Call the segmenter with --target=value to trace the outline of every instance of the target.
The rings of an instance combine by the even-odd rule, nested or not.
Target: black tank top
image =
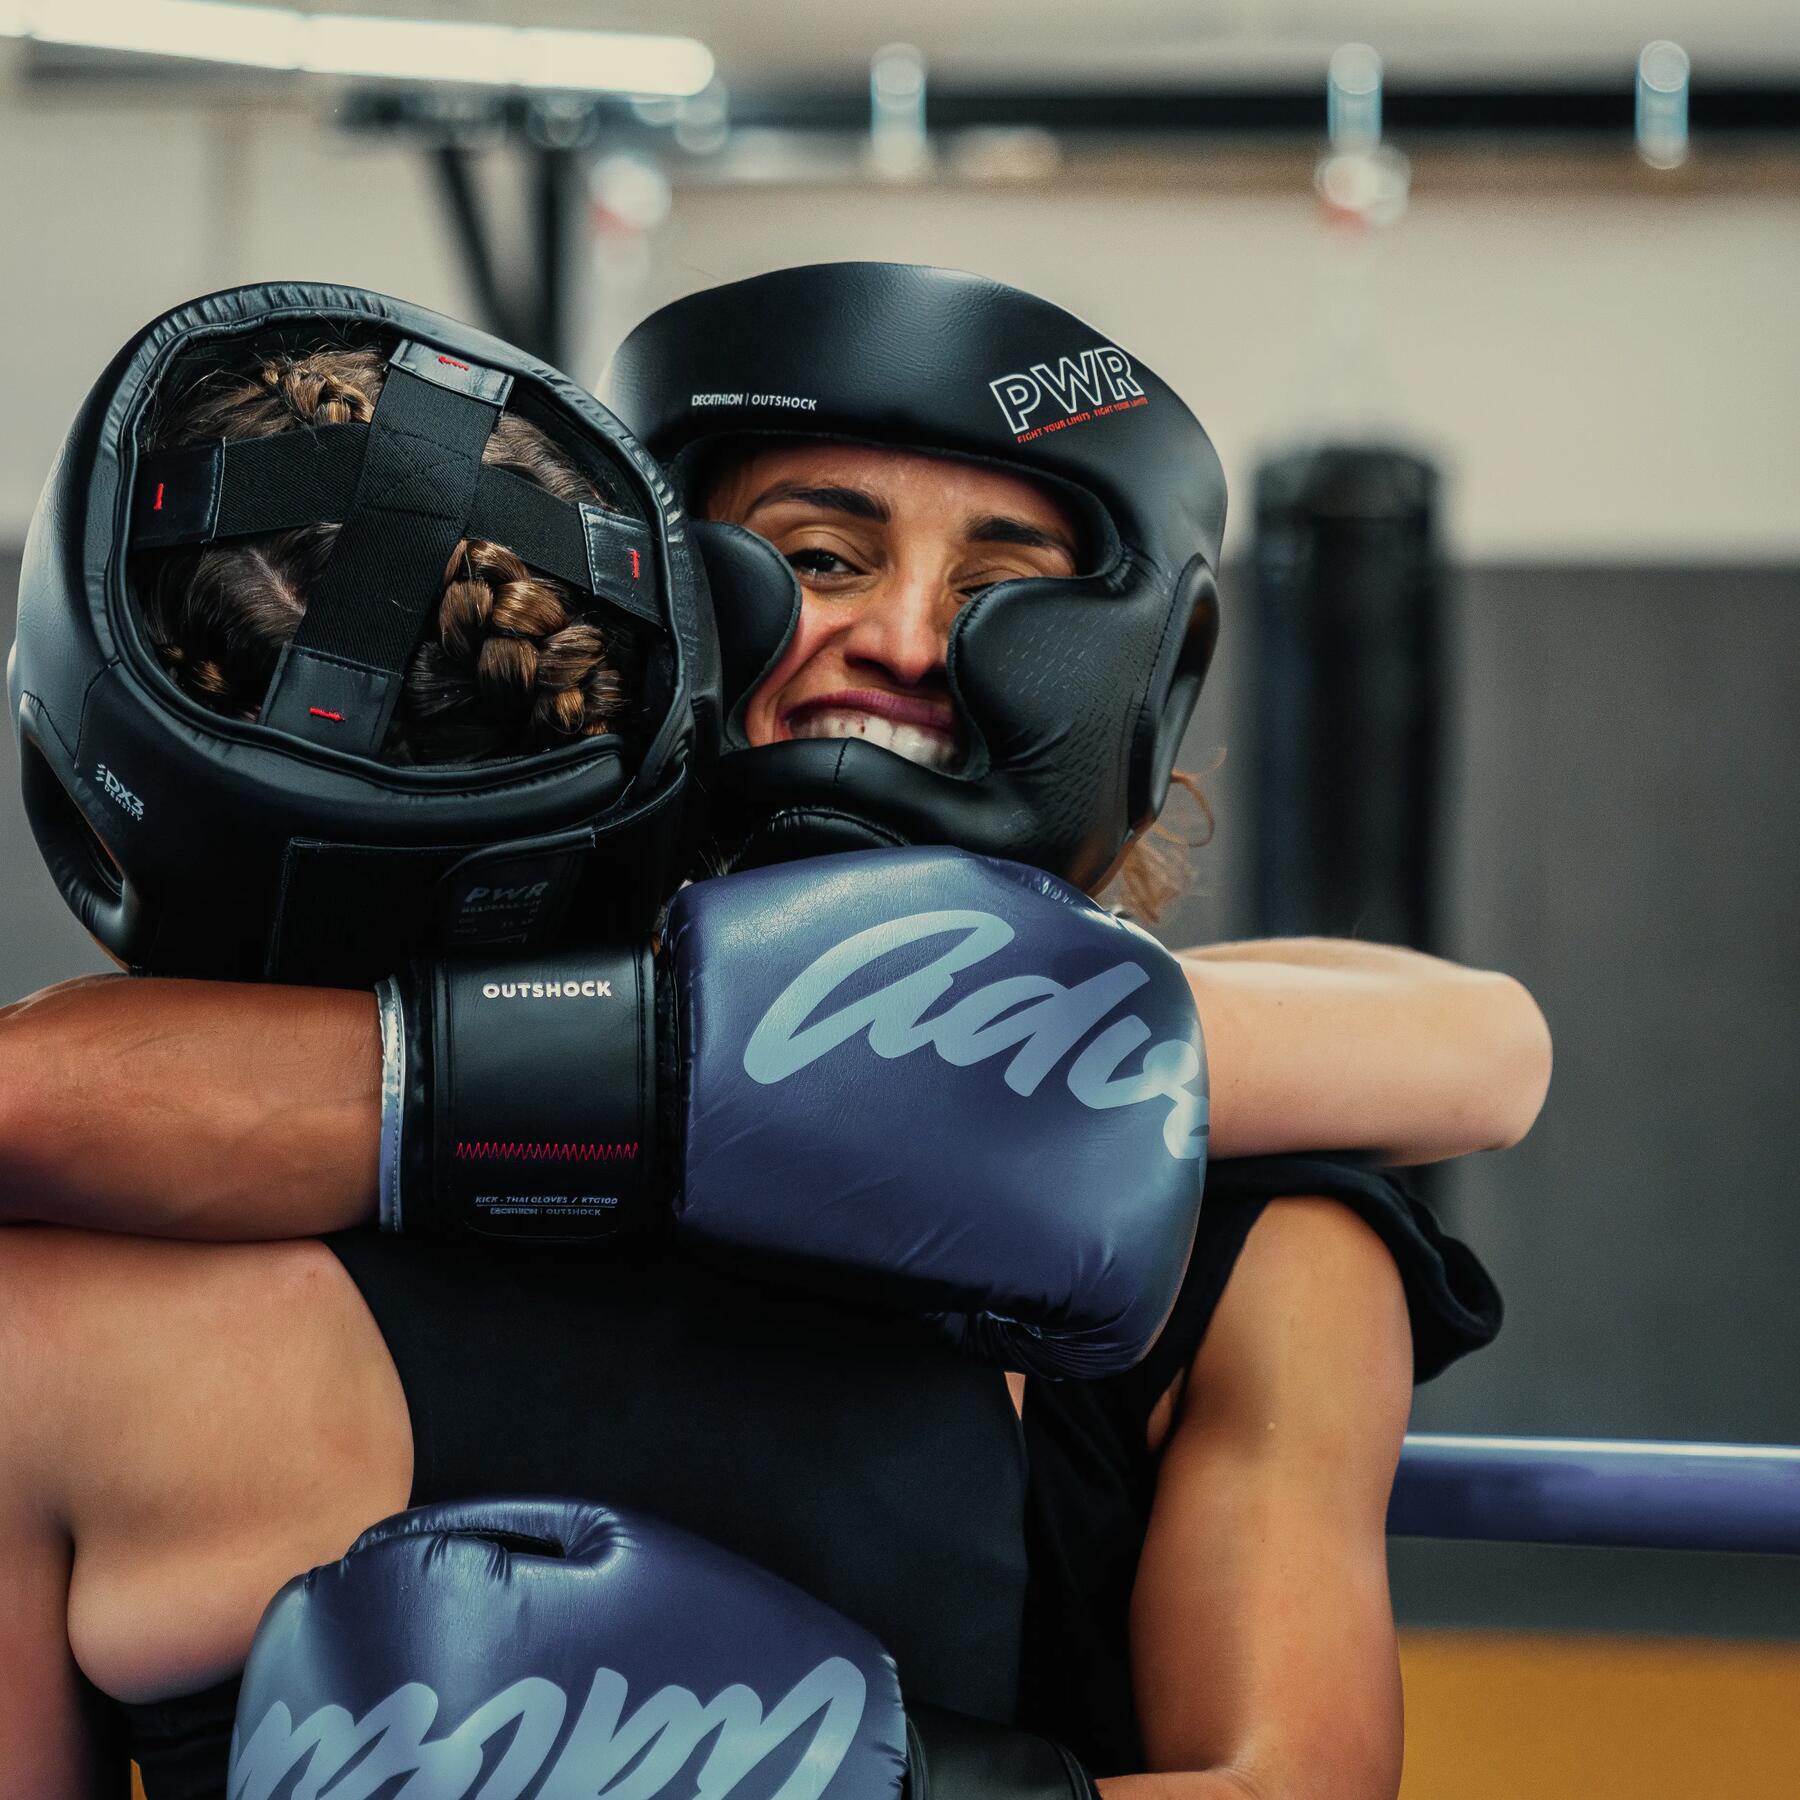
[[[864,1624],[894,1653],[909,1695],[1000,1721],[1015,1720],[1070,1744],[1098,1774],[1142,1769],[1126,1639],[1129,1599],[1157,1475],[1145,1438],[1154,1403],[1196,1353],[1240,1249],[1270,1197],[1326,1193],[1354,1207],[1390,1245],[1406,1283],[1421,1380],[1494,1336],[1500,1301],[1482,1268],[1389,1178],[1343,1158],[1307,1157],[1212,1165],[1195,1255],[1171,1321],[1143,1366],[1109,1382],[1029,1383],[1022,1428],[997,1373],[936,1350],[911,1326],[658,1257],[504,1257],[487,1250],[431,1250],[357,1234],[330,1241],[368,1303],[395,1360],[412,1417],[416,1453],[412,1504],[501,1493],[566,1493],[651,1509],[784,1575]],[[149,1800],[209,1800],[221,1794],[236,1683],[200,1694],[122,1710]]]

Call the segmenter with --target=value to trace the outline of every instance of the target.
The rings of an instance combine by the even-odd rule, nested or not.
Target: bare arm
[[[1505,975],[1471,970],[1411,951],[1343,940],[1298,939],[1218,945],[1181,953],[1205,1030],[1212,1085],[1211,1149],[1223,1158],[1325,1148],[1364,1151],[1389,1164],[1421,1163],[1514,1144],[1526,1134],[1542,1105],[1550,1076],[1551,1042],[1542,1014],[1525,988]]]
[[[1401,1776],[1401,1691],[1386,1572],[1385,1513],[1411,1399],[1412,1357],[1403,1289],[1391,1259],[1372,1232],[1345,1209],[1325,1200],[1286,1200],[1271,1206],[1252,1232],[1193,1367],[1181,1414],[1167,1443],[1132,1604],[1133,1682],[1151,1773],[1101,1783],[1109,1800],[1392,1800]]]
[[[102,1705],[76,1665],[68,1644],[66,1622],[70,1548],[65,1535],[10,1468],[0,1473],[0,1621],[0,1665],[7,1673],[0,1685],[0,1795],[32,1796],[34,1800],[122,1800],[127,1791],[125,1756],[105,1728]]]
[[[373,1219],[377,1178],[380,1066],[376,1003],[370,993],[108,976],[61,984],[0,1010],[0,1221],[36,1220],[193,1239],[257,1239],[313,1235]]]
[[[46,1337],[63,1325],[47,1285],[21,1283],[10,1242],[0,1247],[0,1671],[0,1795],[9,1800],[123,1800],[129,1788],[127,1758],[107,1720],[105,1704],[76,1663],[68,1638],[68,1596],[75,1551],[72,1534],[44,1453],[45,1442],[65,1437],[86,1410],[87,1395],[81,1394],[74,1409],[51,1414],[37,1403],[44,1371],[51,1363]]]
[[[379,1061],[375,1001],[365,992],[105,977],[61,984],[0,1011],[0,1221],[35,1220],[197,1239],[257,1239],[320,1234],[373,1216],[379,1129]],[[1407,952],[1322,940],[1209,947],[1183,956],[1206,1031],[1213,1086],[1212,1149],[1221,1157],[1326,1148],[1369,1151],[1390,1162],[1423,1161],[1516,1142],[1536,1115],[1549,1074],[1549,1043],[1540,1013],[1518,983]]]

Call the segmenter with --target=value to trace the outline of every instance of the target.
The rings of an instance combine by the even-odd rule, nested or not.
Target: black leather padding
[[[60,892],[110,952],[135,970],[169,975],[365,984],[432,944],[591,942],[648,928],[691,858],[699,823],[699,764],[710,763],[719,736],[718,662],[705,583],[687,543],[687,515],[662,469],[589,391],[526,352],[454,320],[371,291],[328,283],[272,282],[226,290],[174,308],[135,333],[98,377],[67,434],[26,539],[7,692],[26,770],[29,818]],[[488,413],[499,399],[550,433],[591,476],[605,504],[552,521],[549,509],[482,475],[464,522],[536,521],[546,555],[642,627],[634,741],[598,734],[523,756],[464,767],[397,767],[370,753],[372,729],[336,730],[355,713],[378,721],[393,692],[353,656],[301,645],[290,657],[313,657],[298,732],[222,716],[178,689],[150,642],[138,602],[134,521],[162,543],[195,543],[230,524],[231,451],[148,466],[160,407],[186,384],[324,341],[410,358],[397,388],[433,384]],[[478,894],[472,874],[491,853],[506,865],[526,851],[544,894]],[[343,475],[289,470],[309,511],[342,501]],[[331,461],[367,426],[320,431]],[[357,877],[340,888],[317,878],[325,854]]]
[[[727,597],[732,623],[730,633],[721,635],[722,685],[734,704],[726,729],[738,742],[742,742],[742,713],[752,692],[777,661],[798,623],[801,596],[791,569],[770,543],[740,526],[700,520],[692,528],[693,543],[700,552],[711,592]]]
[[[926,769],[866,742],[750,744],[728,725],[712,820],[727,862],[806,853],[845,842],[839,821],[859,817],[880,841],[948,844],[1035,864],[1091,888],[1160,808],[1218,631],[1216,586],[1227,494],[1219,458],[1195,416],[1167,384],[1091,325],[1051,302],[974,274],[910,265],[840,262],[778,271],[693,294],[655,313],[628,336],[612,362],[608,393],[626,423],[671,465],[691,507],[707,505],[723,459],[770,437],[840,440],[926,452],[1028,476],[1071,510],[1085,540],[1085,561],[1073,578],[1001,582],[965,606],[950,633],[946,677],[965,756],[954,772]],[[781,611],[766,579],[719,561],[713,583],[729,720],[741,721],[749,698],[792,637],[770,638]],[[835,822],[823,837],[803,829],[811,819]]]
[[[1198,420],[1172,388],[1096,328],[1052,302],[975,274],[916,265],[863,262],[793,267],[702,290],[651,314],[621,344],[608,373],[608,402],[657,455],[670,459],[694,445],[739,435],[833,436],[972,457],[1020,469],[1094,497],[1117,530],[1172,576],[1197,552],[1216,568],[1225,519],[1225,483],[1218,457]],[[1021,432],[996,388],[1017,375],[1040,390]]]

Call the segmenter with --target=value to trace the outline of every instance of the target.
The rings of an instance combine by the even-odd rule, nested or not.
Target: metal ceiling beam
[[[1062,137],[1151,138],[1321,139],[1326,131],[1326,102],[1322,85],[1090,91],[960,88],[940,82],[926,96],[926,127],[932,134],[983,128],[1034,127]],[[1615,85],[1387,87],[1383,104],[1385,135],[1395,141],[1517,138],[1631,144],[1635,93],[1626,81]],[[339,117],[355,129],[422,132],[529,132],[546,101],[518,94],[457,95],[452,104],[429,89],[358,89],[346,95]],[[1689,121],[1696,140],[1792,140],[1800,138],[1800,80],[1775,80],[1765,83],[1695,83],[1689,97]],[[867,85],[731,93],[731,125],[827,135],[867,131],[870,118]],[[573,102],[560,96],[554,102],[563,130],[578,113],[592,132],[664,138],[630,103],[609,99]]]

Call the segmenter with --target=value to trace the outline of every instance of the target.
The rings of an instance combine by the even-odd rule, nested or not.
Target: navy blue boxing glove
[[[1048,1375],[1110,1375],[1142,1358],[1174,1303],[1192,1244],[1202,1189],[1207,1113],[1203,1045],[1187,976],[1169,953],[1056,878],[1020,865],[931,848],[812,859],[696,884],[676,897],[659,957],[638,949],[426,965],[390,995],[391,1038],[404,1044],[397,1198],[382,1207],[390,1229],[567,1241],[652,1222],[671,1227],[686,1244],[779,1267],[829,1290],[933,1315],[952,1338],[1004,1365]]]
[[[283,1587],[261,1621],[241,1685],[227,1790],[231,1800],[289,1800],[403,1794],[414,1800],[533,1795],[534,1800],[718,1800],[735,1791],[764,1800],[901,1800],[907,1764],[906,1726],[893,1664],[869,1633],[774,1575],[652,1517],[578,1502],[511,1500],[458,1503],[406,1512],[367,1531],[340,1562],[317,1569]]]

